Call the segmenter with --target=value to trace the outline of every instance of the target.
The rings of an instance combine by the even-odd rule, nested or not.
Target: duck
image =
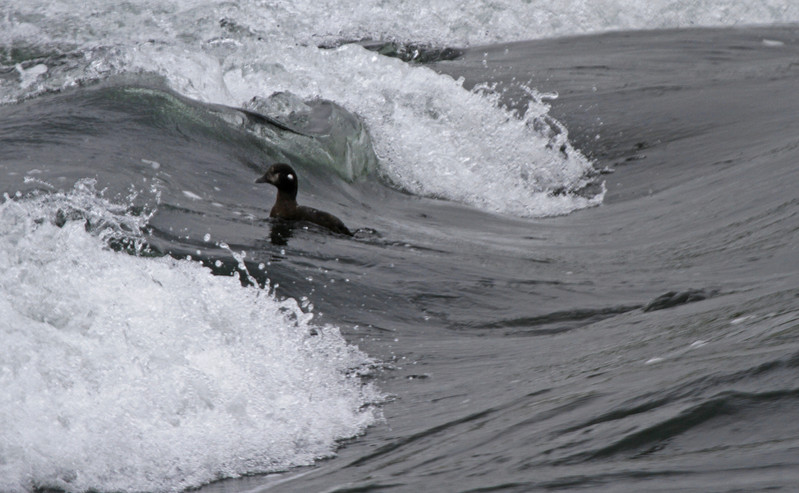
[[[298,176],[296,172],[290,165],[283,163],[275,163],[259,178],[254,182],[271,184],[277,188],[277,194],[275,203],[270,212],[270,217],[290,221],[303,221],[315,224],[336,233],[348,236],[354,235],[339,218],[327,212],[318,210],[310,207],[298,205],[296,198],[298,191]]]

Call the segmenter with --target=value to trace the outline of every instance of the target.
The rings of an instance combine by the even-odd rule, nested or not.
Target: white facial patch
[[[294,175],[290,173],[287,176],[288,179],[290,180],[294,180]]]

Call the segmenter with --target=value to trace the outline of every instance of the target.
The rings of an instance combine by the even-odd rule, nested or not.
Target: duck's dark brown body
[[[341,220],[329,213],[308,207],[298,205],[296,199],[298,187],[297,173],[287,164],[279,163],[271,166],[263,176],[257,179],[255,183],[269,183],[275,186],[278,191],[275,203],[270,213],[270,217],[291,221],[307,221],[326,228],[337,233],[352,236],[350,231]]]

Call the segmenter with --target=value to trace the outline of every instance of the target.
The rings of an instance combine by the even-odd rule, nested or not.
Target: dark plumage
[[[352,236],[352,232],[347,228],[341,220],[331,214],[308,207],[298,205],[296,199],[298,188],[298,181],[297,174],[291,166],[282,163],[272,164],[263,176],[257,179],[255,183],[268,183],[274,185],[278,191],[275,203],[270,213],[270,217],[293,221],[307,221],[326,228],[334,232]]]

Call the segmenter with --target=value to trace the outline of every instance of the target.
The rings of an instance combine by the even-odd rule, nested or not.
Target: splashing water
[[[265,6],[258,2],[236,4],[209,2],[153,2],[121,8],[99,1],[77,4],[66,2],[15,5],[2,23],[5,34],[0,42],[7,62],[19,67],[19,74],[0,85],[0,101],[12,102],[47,91],[64,89],[125,74],[158,74],[178,93],[200,101],[240,107],[276,93],[291,93],[304,100],[330,100],[362,119],[380,160],[377,172],[391,184],[410,193],[462,202],[491,211],[526,216],[561,214],[602,202],[601,193],[588,199],[568,192],[582,188],[592,171],[591,162],[568,144],[566,129],[561,129],[564,140],[556,149],[532,121],[545,119],[549,106],[534,101],[522,116],[500,106],[499,99],[483,91],[469,92],[460,82],[424,67],[381,56],[354,44],[331,50],[317,47],[333,38],[316,33],[306,21],[325,13],[315,4]],[[339,36],[356,35],[345,30]],[[400,37],[395,33],[385,33],[386,37]],[[567,192],[554,197],[553,191]]]
[[[335,451],[337,440],[360,434],[380,416],[372,404],[381,399],[377,390],[360,382],[359,370],[372,362],[366,355],[344,341],[337,328],[311,326],[312,313],[304,313],[293,299],[279,301],[260,288],[243,288],[236,278],[215,276],[196,262],[166,258],[145,258],[111,250],[105,239],[123,234],[135,239],[147,216],[133,216],[98,195],[91,181],[83,181],[71,192],[5,200],[0,206],[0,321],[0,390],[0,491],[19,491],[52,486],[70,491],[97,489],[116,491],[181,490],[217,479],[308,464]]]

